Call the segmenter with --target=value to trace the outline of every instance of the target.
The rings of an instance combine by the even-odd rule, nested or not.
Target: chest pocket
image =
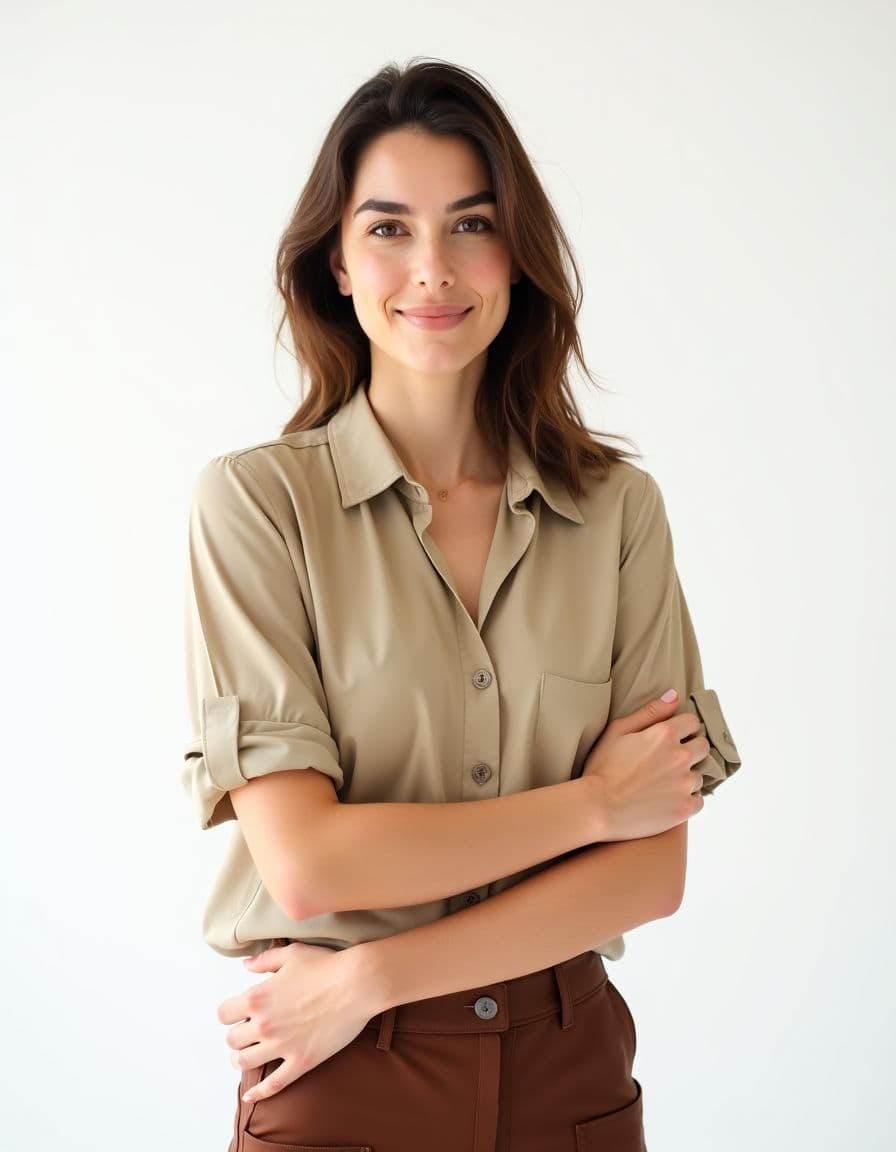
[[[537,774],[548,782],[580,777],[586,756],[605,726],[610,709],[612,680],[592,682],[569,678],[556,673],[542,672],[541,676],[533,747],[534,767]]]

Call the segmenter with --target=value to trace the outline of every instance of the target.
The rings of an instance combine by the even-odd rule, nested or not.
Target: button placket
[[[471,777],[480,786],[488,782],[492,775],[492,771],[491,766],[483,762],[477,762],[471,770]]]
[[[463,754],[464,771],[461,781],[461,799],[467,801],[497,795],[500,741],[500,698],[490,655],[479,632],[465,612],[457,610],[456,617],[461,668],[464,684],[464,721]],[[474,906],[488,897],[488,884],[456,895],[449,900],[450,912]]]
[[[490,655],[480,634],[464,612],[457,611],[456,615],[461,671],[464,681],[464,724],[463,757],[465,769],[461,784],[461,800],[476,799],[497,794],[500,747],[500,699]]]

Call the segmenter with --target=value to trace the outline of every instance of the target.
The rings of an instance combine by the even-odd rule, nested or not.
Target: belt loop
[[[574,1024],[572,1000],[565,967],[563,963],[552,965],[558,988],[562,1007],[561,1026],[565,1030]]]
[[[391,1040],[394,1027],[396,1012],[396,1006],[393,1006],[383,1011],[376,1048],[387,1051],[391,1048]]]

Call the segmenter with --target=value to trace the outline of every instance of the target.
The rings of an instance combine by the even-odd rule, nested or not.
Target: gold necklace
[[[449,493],[467,481],[466,478],[456,484],[449,488],[441,488],[437,489],[437,496],[440,501],[447,501]]]
[[[435,491],[439,501],[443,502],[447,500],[450,492],[455,491],[458,487],[475,479],[476,478],[467,477],[448,488],[437,488]],[[429,492],[429,488],[427,486],[427,492]]]

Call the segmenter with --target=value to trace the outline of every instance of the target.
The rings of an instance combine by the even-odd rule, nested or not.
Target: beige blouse
[[[551,860],[471,891],[409,907],[345,911],[292,921],[264,889],[236,819],[228,792],[263,774],[311,766],[331,776],[343,803],[473,801],[553,784],[580,775],[587,752],[611,718],[631,712],[673,685],[680,691],[680,709],[698,713],[711,750],[700,766],[706,796],[737,769],[741,761],[715,692],[704,685],[697,643],[674,563],[673,543],[660,490],[648,471],[620,461],[576,503],[558,478],[536,467],[519,436],[511,433],[509,470],[481,590],[477,628],[454,590],[449,568],[426,530],[432,516],[426,490],[408,475],[372,410],[364,382],[326,425],[215,456],[195,478],[189,513],[185,616],[187,700],[191,729],[181,778],[202,830],[231,821],[224,857],[204,910],[203,939],[221,955],[247,956],[285,937],[340,948],[400,932],[487,898],[548,867]],[[624,953],[624,938],[594,941],[594,951],[616,960]]]

